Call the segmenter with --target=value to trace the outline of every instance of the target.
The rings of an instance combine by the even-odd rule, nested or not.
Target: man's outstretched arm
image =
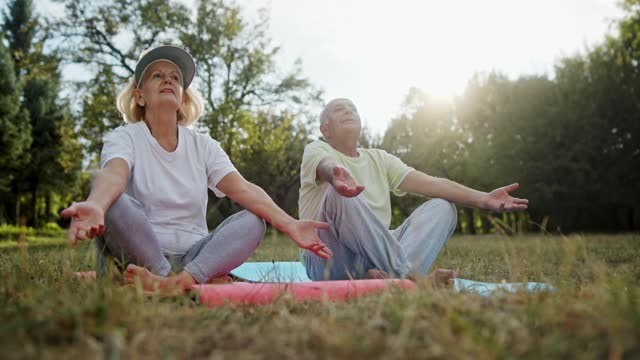
[[[499,212],[504,212],[521,211],[527,209],[529,200],[512,197],[509,193],[515,190],[520,186],[516,183],[498,188],[488,193],[472,189],[447,179],[434,177],[419,171],[412,170],[399,185],[400,191],[416,193],[432,198],[442,198],[461,205],[469,207],[481,208]]]

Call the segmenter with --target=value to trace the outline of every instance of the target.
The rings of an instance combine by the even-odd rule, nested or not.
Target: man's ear
[[[328,139],[330,135],[329,128],[327,124],[328,123],[325,123],[320,125],[320,130],[322,134],[325,139]]]

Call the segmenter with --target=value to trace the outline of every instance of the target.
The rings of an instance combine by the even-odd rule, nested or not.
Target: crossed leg
[[[420,206],[398,229],[391,231],[378,219],[361,197],[345,198],[329,187],[323,200],[317,219],[330,223],[330,228],[319,233],[321,239],[334,253],[333,259],[324,260],[307,251],[306,267],[308,275],[312,280],[363,278],[423,278],[437,285],[447,285],[456,275],[455,271],[444,269],[438,269],[429,274],[428,272],[438,254],[455,229],[457,218],[455,207],[450,202],[440,199],[433,199]]]
[[[228,281],[228,273],[248,259],[263,238],[265,229],[264,221],[251,212],[244,210],[229,217],[212,232],[196,243],[179,261],[182,270],[177,274],[171,274],[171,265],[160,249],[159,243],[139,202],[124,193],[112,206],[105,217],[106,229],[104,240],[98,242],[98,273],[104,272],[105,253],[115,254],[122,265],[127,264],[123,276],[126,284],[140,283],[145,291],[168,295],[173,295],[190,290],[194,284],[201,283]]]

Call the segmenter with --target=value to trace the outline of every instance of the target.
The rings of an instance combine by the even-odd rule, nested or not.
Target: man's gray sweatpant
[[[394,278],[403,278],[409,273],[426,275],[445,243],[455,230],[457,219],[456,207],[450,202],[442,199],[433,199],[421,205],[396,230],[389,230],[377,217],[361,197],[345,198],[330,187],[324,197],[316,219],[329,223],[330,229],[319,230],[320,239],[332,250],[334,256],[327,261],[307,250],[306,255],[306,267],[308,276],[313,280],[337,280],[366,278],[367,270],[376,269],[384,271]]]
[[[245,262],[257,247],[263,238],[266,229],[263,220],[246,209],[227,218],[211,233],[205,236],[192,246],[185,254],[167,255],[163,253],[141,204],[131,196],[123,193],[105,214],[105,236],[97,238],[98,265],[97,269],[98,277],[105,273],[105,255],[111,255],[122,268],[131,263],[141,266],[160,276],[166,276],[173,270],[184,270],[191,274],[198,283],[205,283],[211,279],[226,275],[232,270]]]

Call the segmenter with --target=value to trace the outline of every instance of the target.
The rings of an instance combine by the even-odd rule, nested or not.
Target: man
[[[489,193],[482,192],[468,188],[449,180],[430,176],[408,166],[396,157],[382,150],[357,148],[357,144],[361,130],[361,121],[355,105],[348,99],[339,98],[330,101],[322,111],[320,127],[324,140],[318,140],[306,146],[301,164],[301,185],[299,201],[300,218],[317,220],[329,223],[330,229],[319,230],[320,238],[334,255],[332,259],[324,259],[307,251],[303,256],[308,275],[312,280],[363,278],[399,278],[426,275],[438,254],[455,229],[457,221],[455,203],[465,206],[481,208],[499,212],[525,210],[529,200],[511,197],[508,193],[518,188],[518,184],[501,187]],[[414,211],[401,226],[394,230],[389,230],[391,216],[390,191],[400,196],[409,192],[432,198]],[[452,270],[437,270],[428,276],[440,283],[446,283],[456,275]]]

